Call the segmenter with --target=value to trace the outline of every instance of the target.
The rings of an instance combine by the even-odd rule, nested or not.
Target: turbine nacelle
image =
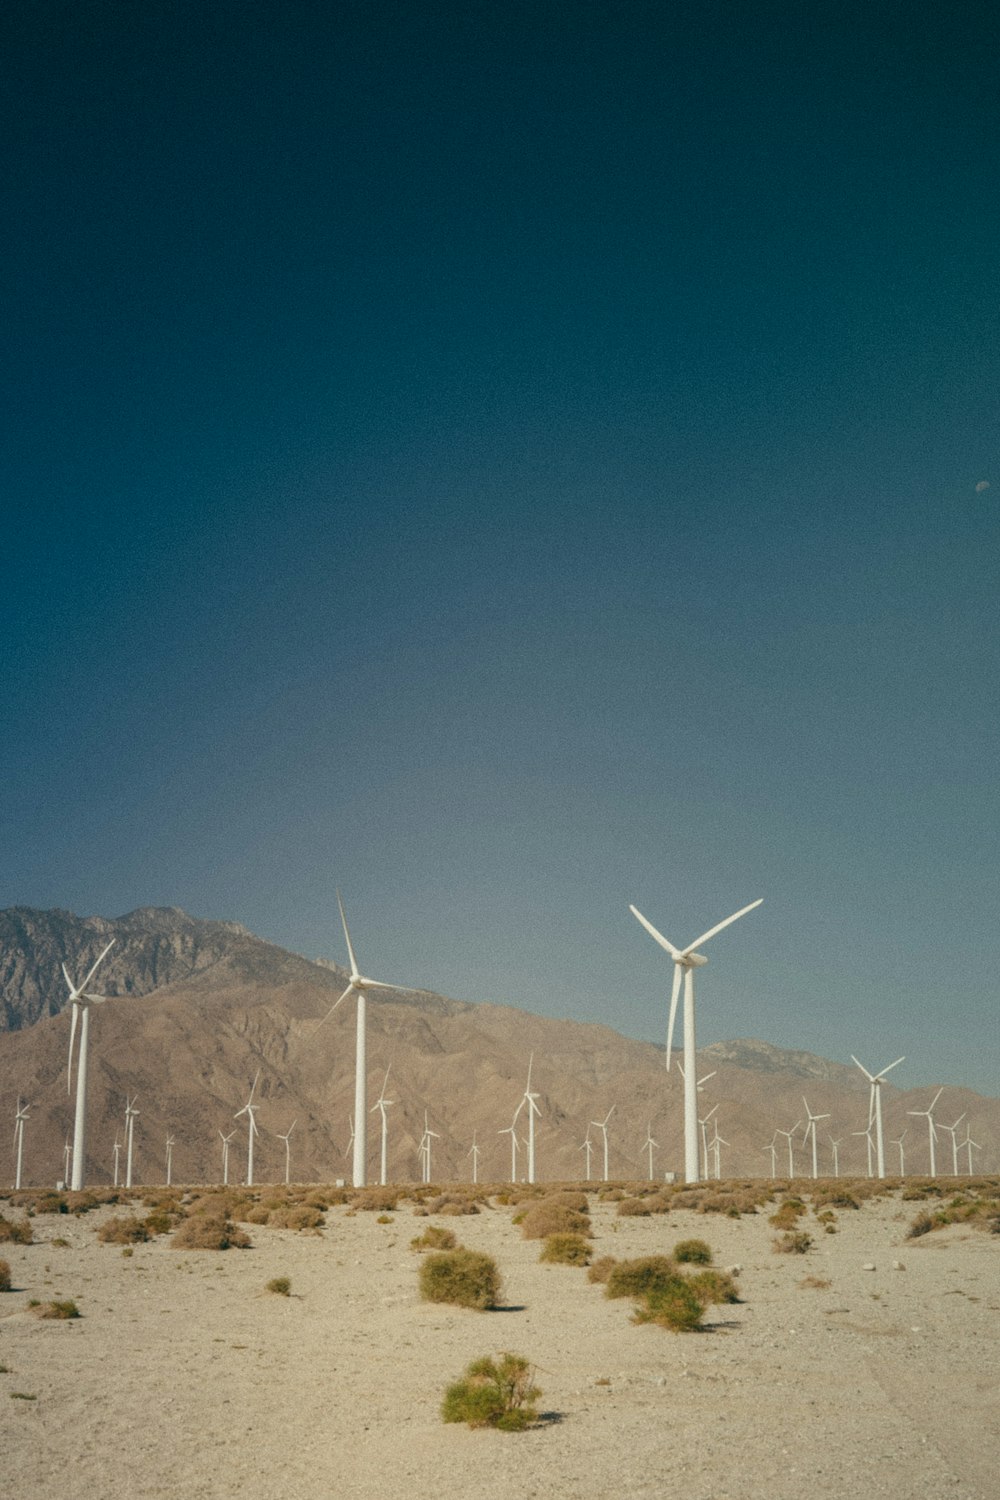
[[[707,957],[698,953],[692,952],[675,958],[675,963],[684,968],[688,969],[702,966],[708,962]]]

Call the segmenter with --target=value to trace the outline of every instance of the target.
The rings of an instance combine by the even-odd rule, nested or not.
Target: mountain
[[[320,1025],[348,981],[344,969],[285,951],[233,923],[200,920],[174,908],[143,908],[116,919],[14,908],[0,913],[0,1109],[13,1113],[18,1095],[32,1102],[25,1138],[26,1180],[46,1184],[62,1176],[62,1148],[73,1121],[65,1074],[69,1029],[61,964],[81,976],[113,936],[116,942],[93,984],[109,1001],[91,1011],[87,1180],[109,1181],[126,1095],[138,1095],[138,1177],[162,1182],[166,1135],[174,1135],[174,1180],[203,1181],[219,1177],[220,1133],[233,1131],[233,1179],[245,1157],[244,1123],[233,1120],[260,1069],[256,1177],[262,1181],[284,1175],[284,1145],[275,1136],[297,1120],[292,1139],[293,1175],[302,1180],[328,1180],[350,1175],[346,1151],[354,1085],[354,1002],[348,1002]],[[618,1177],[646,1177],[643,1143],[649,1123],[659,1144],[655,1171],[680,1170],[683,1164],[681,1082],[676,1069],[666,1072],[662,1047],[627,1039],[605,1026],[544,1018],[501,1005],[473,1004],[421,991],[397,990],[369,999],[368,1051],[371,1103],[389,1065],[389,1171],[399,1180],[416,1180],[425,1108],[440,1140],[435,1143],[435,1177],[467,1178],[474,1131],[481,1149],[480,1179],[509,1177],[510,1136],[501,1136],[522,1096],[530,1052],[541,1111],[536,1137],[539,1177],[581,1177],[587,1127],[615,1106],[609,1131],[611,1173]],[[864,1143],[850,1133],[867,1125],[867,1086],[857,1069],[747,1039],[715,1044],[699,1053],[699,1071],[716,1071],[704,1097],[729,1145],[722,1162],[725,1176],[770,1173],[767,1148],[775,1129],[804,1118],[803,1093],[814,1112],[831,1114],[820,1133],[822,1161],[830,1163],[829,1133],[841,1139],[841,1169],[855,1174],[864,1168]],[[936,1114],[949,1121],[964,1110],[974,1138],[983,1145],[975,1170],[997,1170],[1000,1101],[948,1088]],[[905,1111],[926,1108],[932,1091],[904,1092],[885,1086],[886,1136],[904,1137],[909,1171],[927,1170],[927,1131]],[[377,1159],[376,1114],[369,1131],[370,1174]],[[938,1160],[951,1159],[950,1141],[941,1137]],[[805,1153],[799,1146],[795,1170],[805,1171]]]

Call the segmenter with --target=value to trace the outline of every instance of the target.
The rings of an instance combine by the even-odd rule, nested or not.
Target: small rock
[[[876,1269],[876,1264],[869,1262],[862,1264],[861,1270],[874,1272]]]
[[[892,1262],[892,1266],[894,1270],[900,1271],[904,1271],[906,1269],[905,1264],[897,1260]]]

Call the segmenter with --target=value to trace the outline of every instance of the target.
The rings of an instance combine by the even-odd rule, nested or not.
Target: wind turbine
[[[528,1164],[527,1181],[531,1184],[535,1184],[535,1117],[540,1114],[537,1104],[538,1095],[531,1092],[531,1072],[533,1061],[533,1051],[529,1058],[529,1066],[525,1092],[520,1105],[528,1104],[528,1134],[527,1138]]]
[[[29,1117],[28,1111],[31,1105],[27,1104],[22,1106],[20,1097],[18,1097],[15,1120],[14,1137],[14,1143],[16,1159],[15,1190],[20,1190],[22,1183],[23,1142],[25,1123]]]
[[[440,1139],[440,1135],[429,1128],[427,1112],[425,1108],[425,1126],[420,1148],[424,1158],[424,1183],[428,1184],[432,1181],[431,1166],[431,1141],[435,1138]]]
[[[229,1153],[230,1143],[236,1133],[235,1129],[227,1136],[220,1130],[218,1131],[222,1144],[222,1159],[223,1185],[228,1185]]]
[[[400,987],[372,980],[360,975],[345,916],[344,907],[338,890],[337,898],[351,966],[351,973],[349,985],[319,1023],[321,1026],[346,998],[353,994],[357,996],[356,1025],[356,1063],[353,1149],[353,1186],[360,1187],[366,1186],[367,1121],[366,1007],[368,990],[394,991]]]
[[[794,1177],[793,1136],[801,1124],[801,1121],[797,1121],[790,1130],[785,1130],[777,1129],[775,1134],[785,1136],[787,1140],[789,1168],[788,1174],[790,1178]]]
[[[643,1145],[642,1149],[647,1151],[648,1155],[648,1180],[653,1182],[653,1149],[658,1147],[658,1143],[651,1137],[651,1120],[647,1126],[647,1138]]]
[[[172,1179],[172,1152],[175,1142],[175,1138],[168,1134],[166,1141],[166,1186],[170,1187]]]
[[[70,1092],[74,1043],[78,1020],[80,1021],[80,1039],[77,1069],[77,1082],[71,1184],[72,1191],[81,1191],[84,1184],[89,1022],[89,1012],[91,1003],[104,1003],[106,997],[87,993],[87,987],[116,940],[112,939],[99,956],[79,986],[71,978],[64,962],[61,967],[70,992],[69,999],[72,1010],[66,1091]]]
[[[520,1104],[512,1120],[512,1125],[499,1130],[499,1134],[509,1133],[511,1137],[511,1148],[512,1152],[511,1165],[511,1183],[517,1183],[517,1158],[518,1140],[516,1134],[516,1122],[521,1106]]]
[[[775,1143],[777,1132],[775,1132],[771,1142],[767,1147],[762,1148],[765,1153],[769,1153],[771,1157],[771,1178],[775,1179],[777,1175],[776,1164],[777,1149]]]
[[[584,1141],[578,1149],[585,1151],[586,1155],[586,1176],[585,1180],[591,1181],[591,1160],[593,1148],[593,1144],[590,1138],[590,1127],[588,1123],[587,1133]]]
[[[719,1107],[717,1102],[707,1113],[704,1118],[698,1117],[698,1123],[701,1133],[703,1172],[703,1180],[708,1180],[710,1175],[708,1157],[709,1148],[707,1134],[707,1125],[714,1115]]]
[[[958,1125],[966,1118],[967,1112],[963,1112],[950,1127],[942,1124],[937,1128],[951,1135],[953,1155],[953,1175],[959,1176],[957,1136],[956,1134]]]
[[[900,1165],[899,1169],[900,1177],[905,1176],[904,1161],[904,1155],[903,1140],[907,1132],[905,1128],[899,1138],[889,1140],[889,1144],[897,1146],[899,1153],[899,1157]]]
[[[881,1085],[886,1074],[906,1059],[901,1057],[873,1076],[852,1053],[852,1059],[869,1081],[871,1086],[871,1105],[869,1129],[873,1118],[875,1126],[875,1136],[877,1175],[880,1180],[885,1178],[883,1130],[881,1094]]]
[[[684,986],[684,1060],[685,1177],[688,1182],[699,1181],[698,1152],[698,1128],[696,1094],[696,1056],[693,969],[707,962],[706,958],[695,951],[700,945],[762,903],[760,898],[713,927],[684,949],[678,949],[651,925],[635,906],[628,908],[654,940],[672,957],[675,966],[667,1034],[666,1065],[669,1070],[676,1012],[682,981]]]
[[[72,1152],[72,1147],[68,1135],[64,1144],[64,1181],[68,1182],[71,1174]]]
[[[808,1117],[803,1139],[804,1145],[811,1135],[812,1139],[812,1176],[814,1180],[818,1177],[816,1129],[816,1121],[830,1117],[829,1113],[813,1115],[803,1095],[803,1101]]]
[[[474,1130],[474,1138],[472,1146],[468,1155],[473,1157],[473,1173],[472,1180],[474,1185],[478,1183],[478,1162],[480,1153],[480,1149],[477,1144],[477,1132]]]
[[[936,1128],[932,1113],[934,1107],[943,1092],[943,1086],[938,1091],[927,1110],[923,1111],[906,1111],[911,1116],[927,1116],[929,1129],[929,1141],[930,1177],[936,1176],[935,1154]]]
[[[872,1124],[870,1120],[866,1130],[850,1132],[854,1136],[862,1136],[866,1139],[867,1151],[867,1177],[873,1178],[873,1153]]]
[[[833,1151],[834,1161],[834,1176],[839,1178],[839,1146],[842,1142],[842,1138],[837,1140],[830,1137],[831,1146]]]
[[[972,1139],[967,1126],[967,1132],[966,1139],[961,1144],[960,1149],[967,1149],[968,1155],[968,1175],[973,1175],[972,1152],[973,1149],[982,1149],[982,1147]]]
[[[387,1067],[381,1091],[378,1099],[370,1112],[374,1113],[376,1109],[380,1111],[381,1119],[380,1182],[384,1187],[387,1183],[387,1117],[386,1110],[393,1105],[395,1101],[387,1100],[385,1095],[391,1064]]]
[[[131,1188],[133,1180],[133,1155],[134,1133],[134,1120],[140,1112],[135,1108],[137,1096],[133,1096],[130,1101],[126,1095],[125,1123],[126,1135],[126,1187]]]
[[[116,1130],[115,1140],[113,1145],[114,1165],[114,1185],[116,1188],[119,1184],[119,1177],[120,1173],[119,1169],[120,1159],[121,1144]]]
[[[603,1122],[594,1121],[590,1122],[602,1131],[603,1139],[604,1181],[609,1181],[608,1170],[608,1137],[607,1126],[615,1106],[613,1104]]]
[[[256,1125],[254,1112],[257,1107],[253,1103],[254,1094],[260,1074],[260,1070],[258,1068],[247,1103],[234,1116],[234,1120],[245,1114],[248,1118],[248,1133],[247,1186],[253,1186],[254,1144],[254,1138],[259,1132]]]
[[[277,1138],[283,1140],[286,1145],[286,1161],[285,1184],[288,1185],[290,1181],[290,1137],[298,1118],[296,1118],[285,1134],[277,1133]]]
[[[723,1145],[728,1147],[731,1144],[719,1135],[718,1128],[718,1122],[714,1121],[714,1127],[713,1140],[708,1144],[714,1155],[715,1179],[721,1181],[721,1160],[720,1149]]]

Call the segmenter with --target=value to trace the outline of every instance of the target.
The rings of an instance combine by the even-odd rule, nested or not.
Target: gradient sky
[[[627,912],[630,901],[680,944],[760,895],[766,904],[712,943],[698,982],[699,1042],[746,1035],[877,1068],[906,1053],[893,1082],[1000,1088],[997,969],[1000,274],[995,21],[982,6],[655,4],[13,4],[0,20],[3,132],[3,703],[0,903],[115,915],[149,903],[232,920],[301,953],[345,959],[333,892],[341,886],[363,968],[378,978],[610,1025],[661,1041],[672,966]]]

